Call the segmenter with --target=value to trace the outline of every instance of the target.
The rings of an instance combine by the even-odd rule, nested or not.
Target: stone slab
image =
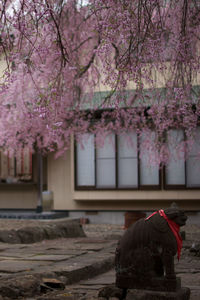
[[[71,255],[49,255],[51,254],[47,255],[39,254],[40,255],[35,254],[35,255],[28,258],[26,256],[26,260],[37,261],[55,261],[53,262],[64,261],[69,259],[75,256]]]
[[[2,243],[0,241],[0,252],[3,251],[4,251],[10,248],[9,246],[11,245],[4,243]]]
[[[94,277],[94,278],[83,281],[80,282],[81,285],[90,286],[90,289],[93,285],[95,286],[102,285],[104,286],[114,284],[115,278],[115,272],[116,271],[112,270],[110,271],[106,273],[105,272],[103,277],[102,275],[98,276]]]
[[[81,290],[85,290],[83,291],[88,290],[94,290],[98,291],[98,290],[103,288],[103,286],[101,285],[86,285],[78,284],[80,285],[75,285],[67,287],[68,288],[71,290],[75,291],[76,290],[80,291]]]
[[[0,261],[7,260],[23,260],[30,261],[28,260],[35,261],[56,261],[54,262],[60,261],[67,260],[71,258],[75,257],[75,255],[68,255],[56,254],[58,255],[50,254],[39,254],[35,253],[37,254],[32,254],[26,255],[28,254],[21,256],[23,255],[14,256],[10,254],[11,255],[0,256]]]
[[[101,244],[102,245],[96,244],[97,245],[93,244],[89,244],[85,243],[87,244],[78,244],[78,247],[77,248],[83,251],[99,251],[103,249],[104,249],[105,245]]]
[[[20,256],[7,255],[3,256],[5,255],[1,256],[0,257],[0,261],[7,260],[17,260],[15,259],[20,260]]]
[[[45,249],[45,252],[52,255],[74,255],[72,256],[82,255],[87,253],[87,251],[82,251],[79,249],[74,249],[59,248],[55,249]]]
[[[43,262],[25,261],[19,261],[9,260],[5,260],[0,262],[0,272],[9,273],[13,274],[14,273],[30,271],[39,266],[41,268],[45,265],[49,264],[47,263],[49,262]]]

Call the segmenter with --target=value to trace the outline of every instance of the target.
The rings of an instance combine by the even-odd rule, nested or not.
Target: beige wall
[[[20,186],[19,186],[12,184],[0,184],[0,209],[35,209],[37,205],[37,189],[36,185],[30,184],[20,184]]]
[[[188,210],[200,210],[200,190],[185,190],[163,191],[165,190],[157,191],[103,191],[75,191],[74,186],[74,157],[73,142],[71,148],[71,149],[67,151],[65,156],[55,160],[53,155],[50,155],[48,159],[48,189],[54,192],[54,209],[57,210],[135,210],[140,209],[147,210],[156,209],[160,207],[167,207],[172,201],[176,201],[178,203],[184,208]]]
[[[48,190],[52,191],[53,192],[54,202],[54,209],[59,210],[73,209],[72,188],[71,183],[72,179],[71,172],[70,155],[71,151],[69,150],[61,157],[57,159],[55,159],[54,154],[49,155],[48,160]]]

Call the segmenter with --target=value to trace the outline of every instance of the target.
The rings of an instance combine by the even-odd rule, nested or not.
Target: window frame
[[[187,186],[187,176],[188,178],[187,169],[187,158],[184,162],[184,168],[185,172],[184,174],[185,180],[185,184],[168,184],[166,183],[167,179],[167,168],[165,165],[163,168],[163,189],[166,190],[200,190],[200,183],[199,186]],[[183,129],[184,133],[184,141],[186,137],[185,132]],[[200,126],[196,126],[199,127],[200,127]]]
[[[200,184],[198,188],[198,186],[187,186],[187,172],[186,167],[187,165],[187,161],[185,161],[185,184],[179,185],[181,184],[167,184],[166,181],[166,168],[164,165],[163,170],[163,186],[164,190],[200,190]]]
[[[185,179],[185,184],[168,184],[166,183],[167,179],[167,168],[165,165],[163,168],[163,186],[164,190],[184,190],[188,189],[186,185],[187,180],[186,171],[186,160],[185,163],[185,175],[184,173],[185,177],[184,175]]]
[[[137,163],[138,169],[137,167],[138,186],[136,187],[119,187],[119,160],[118,149],[119,143],[117,134],[115,134],[115,180],[116,186],[114,187],[98,187],[97,184],[97,151],[96,146],[94,150],[95,158],[94,162],[95,164],[94,169],[95,167],[95,173],[94,171],[95,176],[94,185],[82,185],[78,185],[78,180],[77,159],[77,143],[75,139],[74,140],[74,174],[75,190],[80,191],[117,191],[125,191],[131,191],[136,190],[134,191],[145,190],[161,190],[162,186],[161,184],[162,180],[162,173],[160,168],[159,167],[158,174],[158,178],[159,182],[158,185],[147,185],[141,184],[141,180],[140,159],[140,151],[141,150],[137,150]],[[137,142],[139,147],[138,148],[140,149],[140,141],[138,133],[137,136]]]

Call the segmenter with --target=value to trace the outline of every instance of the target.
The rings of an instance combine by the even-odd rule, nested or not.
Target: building
[[[70,216],[79,216],[88,218],[95,222],[101,221],[116,223],[122,222],[124,211],[151,211],[160,208],[164,208],[174,201],[187,211],[191,211],[194,215],[200,211],[200,161],[195,160],[200,151],[200,126],[196,133],[195,143],[186,163],[183,159],[175,160],[166,168],[148,167],[146,160],[149,154],[145,153],[141,159],[138,150],[142,151],[139,140],[136,133],[132,133],[130,137],[136,147],[129,147],[123,141],[123,136],[110,135],[111,144],[107,139],[103,148],[95,149],[93,135],[88,135],[84,148],[74,142],[72,137],[70,149],[62,157],[55,159],[54,154],[50,154],[44,160],[44,190],[52,191],[53,199],[53,204],[51,208],[56,211],[67,211]],[[35,210],[38,202],[38,169],[36,156],[31,154],[28,149],[24,149],[17,157],[11,157],[7,154],[1,153],[0,162],[0,209]],[[184,134],[182,130],[172,130],[169,134],[175,139],[181,139]],[[163,80],[159,77],[158,88],[163,88]],[[101,86],[101,91],[106,92],[108,88]],[[199,87],[196,81],[197,89]]]

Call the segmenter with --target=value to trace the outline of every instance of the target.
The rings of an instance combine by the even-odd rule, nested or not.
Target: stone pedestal
[[[156,291],[168,291],[172,292],[176,291],[181,288],[181,280],[180,278],[172,279],[166,279],[165,277],[151,278],[145,278],[144,277],[142,281],[134,277],[118,275],[116,277],[116,286],[120,288],[133,289],[151,290]]]
[[[185,287],[179,289],[178,290],[173,292],[161,291],[140,290],[132,289],[134,290],[128,290],[127,295],[125,299],[128,300],[189,300],[190,296],[190,289]]]
[[[121,300],[189,300],[190,296],[190,289],[186,287],[180,287],[176,289],[178,290],[173,291],[169,291],[165,290],[165,291],[141,289],[126,289],[128,290],[119,288],[114,285],[107,285],[99,291],[98,298],[99,296],[102,300],[103,299],[109,300],[113,298]]]

